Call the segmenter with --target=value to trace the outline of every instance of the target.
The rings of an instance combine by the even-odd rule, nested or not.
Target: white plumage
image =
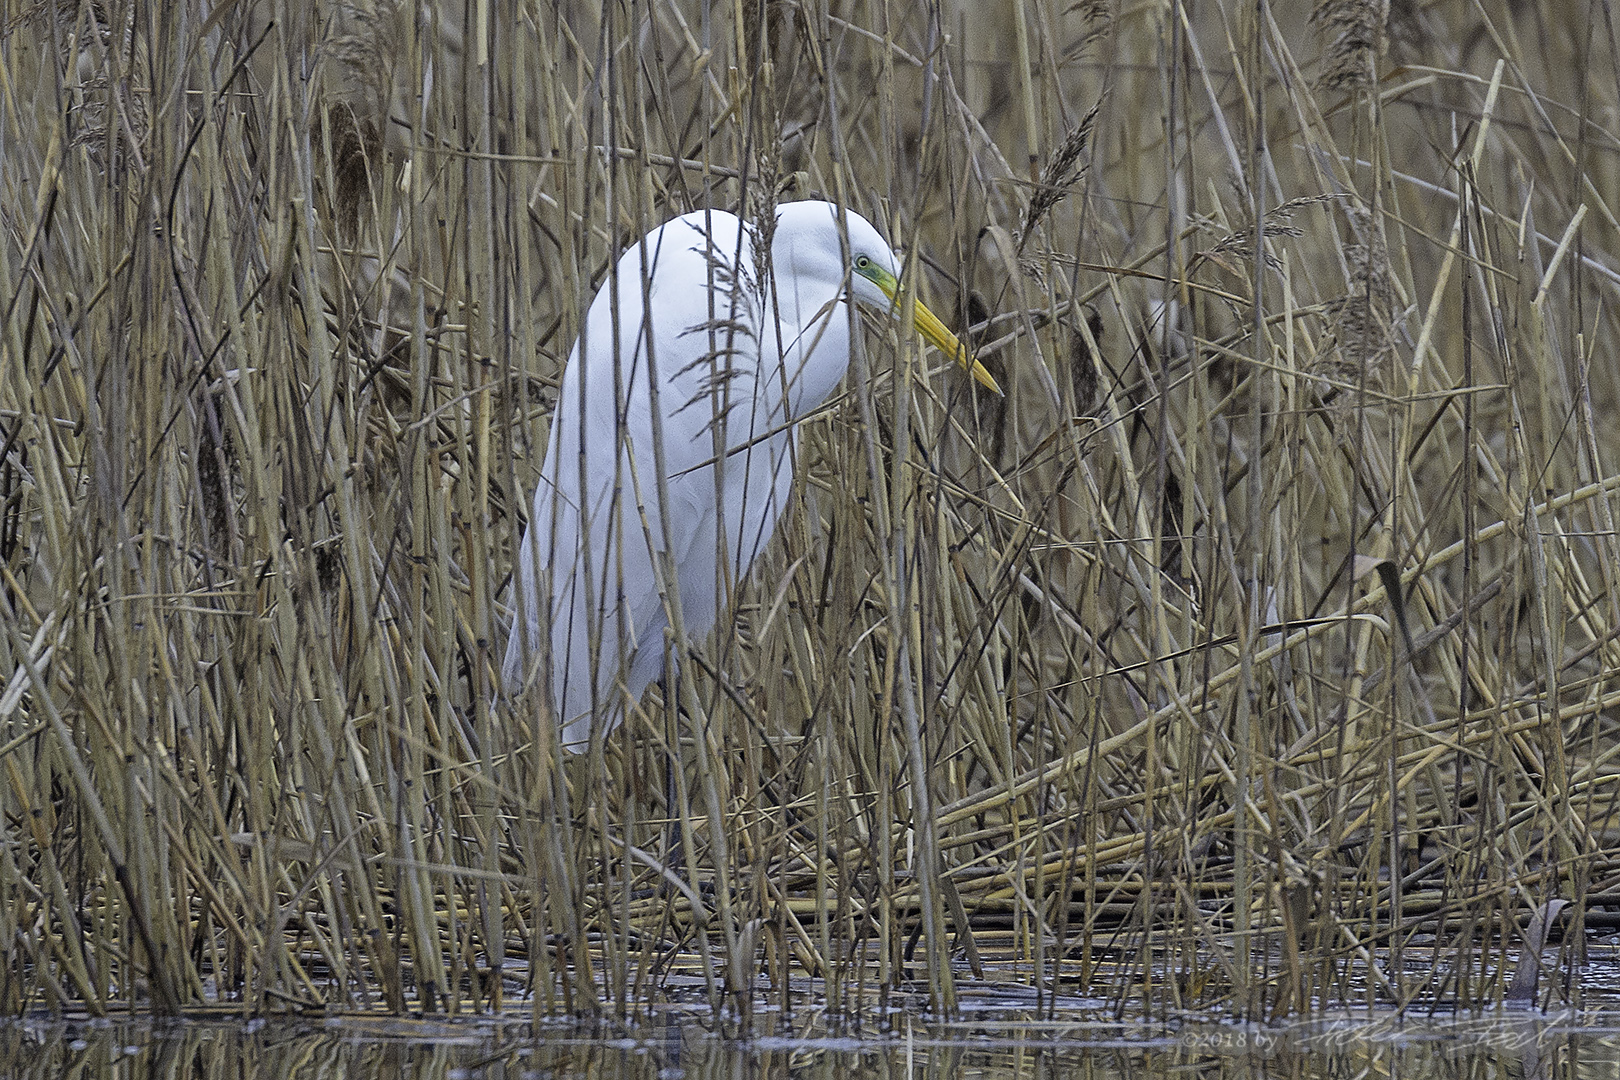
[[[669,551],[685,632],[701,641],[775,529],[792,485],[794,422],[824,402],[848,369],[851,343],[846,297],[879,312],[898,311],[898,268],[894,254],[869,221],[847,210],[848,255],[841,241],[837,208],[823,201],[779,206],[771,250],[772,284],[762,288],[753,232],[729,212],[698,211],[664,223],[626,251],[594,300],[563,375],[541,478],[515,570],[516,617],[504,664],[504,680],[513,693],[537,677],[549,638],[551,692],[563,747],[576,752],[588,746],[594,715],[608,731],[663,669],[666,614],[652,553]],[[992,390],[995,382],[920,301],[915,305],[917,329]],[[661,422],[661,459],[667,504],[660,504],[656,416]],[[542,617],[542,583],[551,595],[549,617]]]

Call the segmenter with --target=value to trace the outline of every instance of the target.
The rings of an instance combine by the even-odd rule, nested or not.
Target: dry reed
[[[1620,440],[1617,38],[1603,8],[1581,4],[1216,5],[562,2],[531,6],[60,3],[6,6],[0,36],[0,1009],[491,1010],[522,996],[536,1012],[625,1013],[678,984],[741,1012],[810,987],[833,1013],[857,1014],[906,987],[948,1012],[962,981],[1016,979],[1050,1002],[1079,991],[1152,1016],[1195,1005],[1270,1016],[1346,1001],[1492,1003],[1507,993],[1537,913],[1544,995],[1578,997],[1586,937],[1619,919]],[[512,562],[561,364],[609,259],[649,225],[697,206],[760,206],[813,193],[847,202],[915,254],[921,296],[952,311],[1009,393],[987,402],[914,346],[875,332],[848,388],[803,431],[797,503],[722,635],[682,651],[681,709],[651,692],[626,726],[579,760],[560,758],[543,702],[499,691]]]

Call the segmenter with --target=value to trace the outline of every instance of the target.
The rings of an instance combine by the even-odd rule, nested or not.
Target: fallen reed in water
[[[0,37],[0,606],[0,1009],[482,1010],[524,994],[537,1011],[631,1011],[683,971],[719,1006],[808,986],[835,1012],[907,988],[951,1010],[961,980],[1014,978],[1049,994],[1090,993],[1151,1014],[1194,1004],[1271,1015],[1347,1000],[1493,1002],[1546,930],[1545,968],[1573,975],[1620,905],[1614,721],[1620,663],[1614,414],[1617,398],[1616,44],[1606,22],[1574,4],[1522,13],[1449,4],[1213,12],[1010,1],[921,12],[882,5],[550,5],[506,22],[473,8],[61,5],[10,12]],[[797,502],[723,636],[676,647],[694,707],[670,711],[654,691],[625,727],[580,759],[559,757],[544,703],[499,690],[511,567],[561,365],[611,257],[652,224],[697,206],[758,207],[815,193],[846,202],[916,256],[920,294],[955,320],[1009,393],[993,400],[875,327],[858,378],[802,432]]]

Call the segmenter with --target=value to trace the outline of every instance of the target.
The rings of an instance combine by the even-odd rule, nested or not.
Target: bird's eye
[[[855,268],[864,270],[870,266],[870,259],[864,255],[856,256],[855,263]]]

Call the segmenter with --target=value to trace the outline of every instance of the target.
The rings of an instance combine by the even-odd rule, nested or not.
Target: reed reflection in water
[[[157,1026],[146,1022],[0,1022],[0,1076],[29,1080],[72,1076],[84,1080],[149,1077],[387,1080],[561,1080],[575,1076],[616,1080],[732,1080],[756,1077],[990,1078],[1083,1076],[1095,1080],[1169,1080],[1195,1071],[1202,1078],[1395,1076],[1434,1078],[1534,1078],[1613,1077],[1620,1069],[1620,1017],[1509,1015],[1440,1023],[1355,1019],[1273,1029],[1207,1024],[1157,1032],[1107,1023],[1006,1020],[973,1026],[913,1027],[880,1037],[759,1037],[743,1040],[724,1038],[680,1015],[660,1024],[593,1033],[566,1026],[538,1030],[522,1024],[349,1020],[257,1023],[181,1022]]]

